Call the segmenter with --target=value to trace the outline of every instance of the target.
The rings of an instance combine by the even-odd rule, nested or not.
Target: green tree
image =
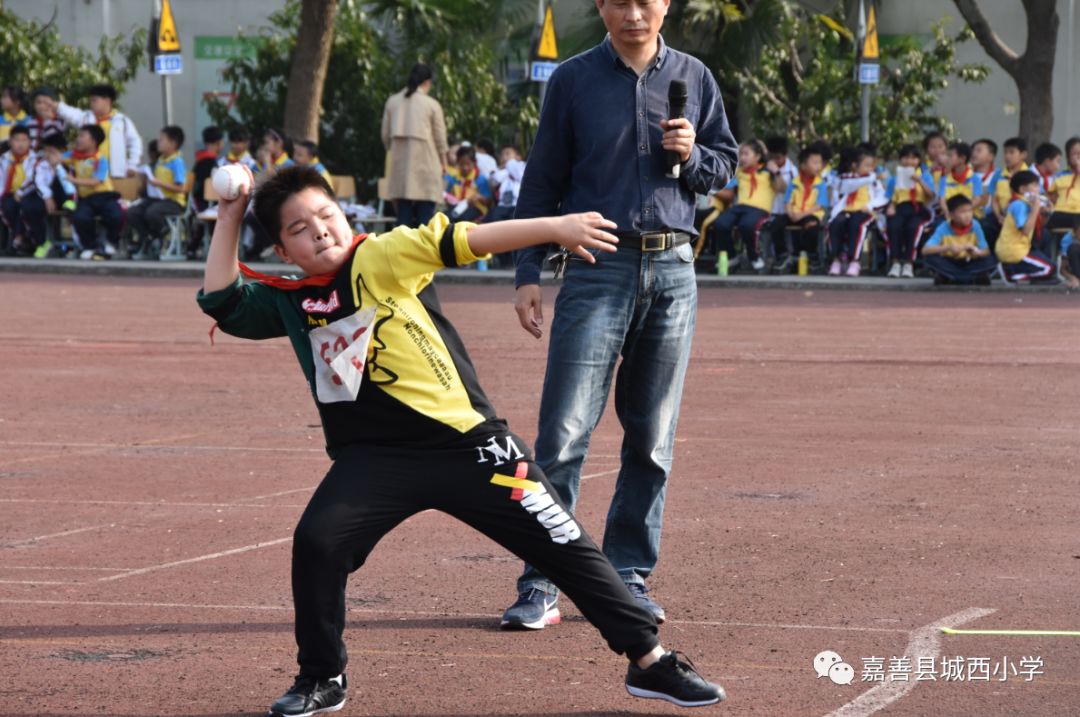
[[[126,84],[135,77],[145,58],[146,28],[133,27],[131,31],[113,37],[103,36],[95,53],[63,43],[55,26],[21,18],[11,11],[0,7],[0,84],[20,86],[28,90],[44,86],[56,90],[61,97],[72,103],[83,104],[88,90],[92,85],[104,83],[112,84],[121,95]]]
[[[781,134],[800,145],[822,136],[840,145],[858,143],[860,130],[860,86],[853,80],[855,47],[840,14],[820,15],[788,5],[776,18],[779,41],[765,47],[755,63],[724,68],[720,74],[738,87],[741,101],[749,103],[753,132],[759,135]],[[956,45],[974,39],[968,28],[950,37],[944,20],[932,27],[933,40],[926,47],[916,38],[898,38],[882,46],[881,83],[873,87],[871,95],[871,138],[885,154],[893,154],[900,146],[932,128],[954,135],[953,124],[936,112],[937,99],[953,77],[969,82],[982,82],[990,70],[979,64],[960,64],[956,59]]]

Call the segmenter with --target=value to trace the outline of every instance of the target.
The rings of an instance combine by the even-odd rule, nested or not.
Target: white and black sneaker
[[[292,687],[269,708],[268,717],[308,717],[319,714],[335,712],[343,708],[346,700],[347,681],[345,675],[341,674],[336,677],[328,679],[320,679],[302,676],[298,676]]]
[[[700,676],[692,663],[685,655],[673,651],[665,653],[656,663],[643,670],[631,661],[628,671],[625,684],[627,692],[636,697],[665,700],[682,707],[694,707],[712,705],[726,698],[726,693],[721,686],[709,682]]]
[[[558,606],[558,597],[537,588],[529,588],[520,593],[516,602],[505,611],[500,622],[501,629],[510,630],[537,630],[542,629],[546,626],[559,623],[561,618]]]

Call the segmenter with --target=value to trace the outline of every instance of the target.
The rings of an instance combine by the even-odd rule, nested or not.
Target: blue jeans
[[[624,431],[620,469],[606,522],[602,550],[626,583],[643,583],[653,570],[658,558],[667,478],[671,467],[675,431],[696,316],[697,290],[690,244],[663,252],[643,253],[637,249],[621,248],[613,254],[598,252],[595,266],[578,259],[571,259],[555,305],[535,450],[536,460],[572,513],[575,507],[584,463],[592,433],[601,418],[615,374],[615,409]],[[555,594],[555,585],[528,564],[517,584],[520,592],[534,587]]]
[[[397,218],[396,226],[418,227],[427,224],[435,214],[435,202],[401,199],[397,199],[395,203]]]

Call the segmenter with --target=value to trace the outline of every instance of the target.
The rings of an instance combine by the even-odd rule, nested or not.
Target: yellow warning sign
[[[862,62],[873,61],[879,61],[880,55],[875,9],[872,2],[868,12],[866,35],[864,42],[862,57]]]
[[[158,34],[157,49],[158,53],[174,53],[179,52],[181,48],[179,39],[169,0],[163,0],[160,21],[158,27]]]
[[[552,6],[549,2],[545,9],[544,21],[536,54],[537,59],[550,60],[558,60],[557,42],[554,23]]]

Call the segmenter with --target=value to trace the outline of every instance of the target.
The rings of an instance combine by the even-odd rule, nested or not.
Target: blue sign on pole
[[[878,84],[880,81],[880,66],[876,63],[861,63],[859,67],[859,83],[864,85],[871,84]]]
[[[167,75],[174,74],[181,74],[183,69],[182,55],[178,54],[162,54],[154,56],[154,72],[157,74]]]
[[[530,80],[537,82],[547,82],[559,64],[558,62],[538,61],[530,62]]]

